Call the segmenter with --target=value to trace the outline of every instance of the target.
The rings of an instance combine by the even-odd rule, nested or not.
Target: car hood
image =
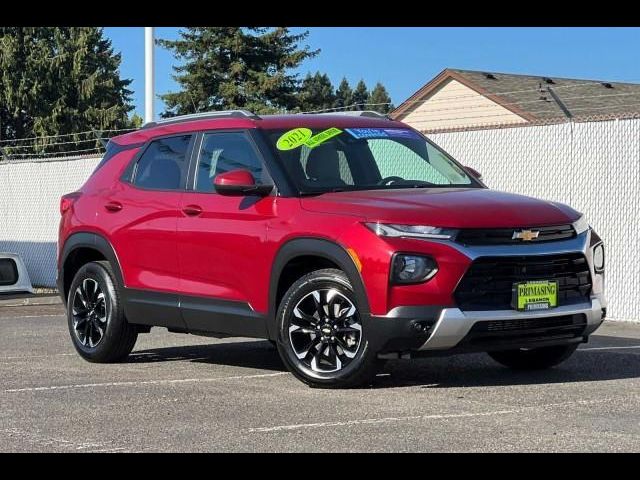
[[[310,211],[336,214],[357,216],[367,221],[376,221],[390,223],[424,225],[454,228],[500,228],[557,225],[570,223],[580,218],[580,213],[565,205],[515,194],[482,188],[454,188],[450,189],[438,188],[400,189],[335,192],[300,199],[303,208]]]

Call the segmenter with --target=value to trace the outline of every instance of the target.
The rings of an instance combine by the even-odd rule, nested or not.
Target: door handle
[[[201,214],[203,209],[199,206],[195,205],[188,205],[183,208],[183,212],[188,216],[197,216]]]
[[[109,203],[105,204],[105,209],[110,212],[116,212],[120,211],[123,207],[121,203],[117,202],[107,202]]]

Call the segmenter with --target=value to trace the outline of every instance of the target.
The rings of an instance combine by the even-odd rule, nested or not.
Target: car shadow
[[[155,362],[188,361],[199,363],[203,363],[224,365],[267,370],[282,371],[286,370],[275,348],[269,341],[261,340],[257,341],[229,342],[222,343],[148,349],[135,351],[128,357],[127,363],[146,363]]]
[[[408,387],[435,388],[447,388],[526,385],[615,380],[640,377],[640,339],[622,337],[593,335],[589,343],[582,345],[572,357],[557,367],[539,371],[514,371],[499,364],[483,353],[388,361],[384,369],[367,388],[379,389]],[[133,352],[128,358],[127,363],[138,363],[183,361],[277,371],[287,371],[277,352],[268,341],[228,342],[212,344],[147,349]]]
[[[640,348],[629,348],[640,346],[640,339],[633,338],[593,335],[589,343],[583,345],[567,360],[554,368],[535,371],[518,371],[507,368],[494,361],[486,353],[466,354],[454,356],[424,358],[413,360],[400,360],[388,362],[384,370],[374,381],[373,388],[394,388],[408,386],[427,388],[449,388],[548,384],[574,382],[588,382],[614,380],[640,377]]]

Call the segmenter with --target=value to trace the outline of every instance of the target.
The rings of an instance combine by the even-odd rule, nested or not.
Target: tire
[[[579,344],[572,344],[570,345],[564,345],[536,348],[528,350],[513,350],[488,352],[488,355],[494,360],[503,365],[516,370],[533,370],[546,369],[558,365],[567,359],[574,353]]]
[[[305,275],[296,281],[284,295],[277,312],[278,337],[277,342],[278,351],[284,363],[292,374],[311,387],[326,388],[347,388],[359,386],[370,382],[383,363],[370,348],[363,329],[358,305],[350,282],[342,271],[335,269],[322,269]]]
[[[81,267],[73,279],[67,300],[67,316],[70,335],[76,351],[87,361],[98,363],[110,363],[120,361],[127,357],[134,347],[138,335],[136,327],[128,323],[126,319],[112,268],[108,262],[104,261],[89,262]]]

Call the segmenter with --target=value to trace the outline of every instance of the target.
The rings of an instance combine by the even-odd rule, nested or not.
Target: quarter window
[[[138,161],[136,169],[134,184],[142,188],[165,190],[175,190],[184,188],[188,159],[188,150],[192,135],[180,135],[182,136],[171,137],[154,140],[148,147]]]
[[[203,192],[214,192],[214,180],[217,175],[233,170],[242,169],[250,171],[259,185],[262,181],[263,167],[261,161],[246,135],[241,132],[222,132],[205,134],[198,158],[198,166],[196,176],[196,191]]]

